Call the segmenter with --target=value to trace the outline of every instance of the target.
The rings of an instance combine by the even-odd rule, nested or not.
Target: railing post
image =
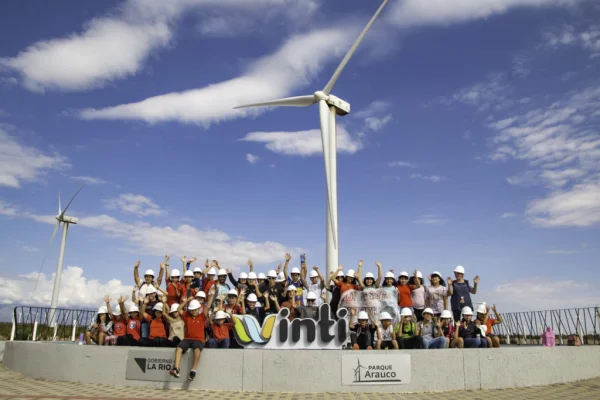
[[[32,336],[32,341],[36,341],[37,329],[38,323],[37,318],[34,322],[34,324]]]
[[[13,312],[12,321],[12,325],[10,337],[10,341],[13,341],[14,339],[16,327],[16,322],[15,317]]]
[[[506,337],[506,344],[509,345],[510,345],[510,336],[507,330]]]
[[[58,324],[57,323],[54,327],[53,337],[53,341],[56,341],[57,332],[58,328]]]
[[[76,330],[77,326],[77,320],[73,320],[73,326],[72,330],[71,341],[75,341]]]

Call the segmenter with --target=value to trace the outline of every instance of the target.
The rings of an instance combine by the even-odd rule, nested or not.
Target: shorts
[[[382,341],[381,344],[380,348],[383,349],[393,349],[394,347],[392,343],[392,341]]]
[[[177,348],[178,348],[182,349],[183,354],[184,353],[189,349],[194,349],[192,350],[199,349],[201,352],[204,348],[205,344],[204,342],[200,340],[188,339],[184,339],[178,344]]]
[[[117,340],[118,336],[114,335],[110,336],[105,337],[104,344],[107,345],[116,345]]]

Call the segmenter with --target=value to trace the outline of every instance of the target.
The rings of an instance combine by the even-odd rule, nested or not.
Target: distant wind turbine
[[[61,223],[63,223],[63,229],[57,266],[52,294],[50,318],[49,319],[51,327],[54,327],[55,321],[55,310],[58,304],[60,284],[63,262],[69,224],[77,224],[78,220],[77,218],[71,217],[65,215],[67,210],[79,192],[83,189],[84,185],[82,185],[74,195],[63,210],[61,208],[60,191],[58,198],[58,214],[55,218],[57,222],[46,249],[40,270],[38,274],[34,288],[34,292],[35,292],[43,267],[54,238]]]
[[[235,107],[237,109],[242,108],[268,106],[307,107],[319,102],[320,124],[325,168],[327,192],[326,241],[326,267],[328,275],[338,269],[339,251],[338,247],[337,184],[337,166],[336,115],[345,116],[350,112],[350,104],[330,93],[339,77],[354,53],[375,21],[390,0],[384,0],[381,5],[342,60],[324,89],[311,95],[293,97]]]

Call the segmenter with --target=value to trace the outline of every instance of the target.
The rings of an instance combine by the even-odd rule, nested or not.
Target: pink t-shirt
[[[448,289],[444,286],[440,285],[436,287],[431,286],[427,287],[427,295],[429,299],[430,308],[433,310],[434,314],[440,314],[444,309],[444,299],[447,295]]]
[[[415,289],[411,291],[412,306],[416,309],[422,310],[426,308],[425,298],[426,294],[424,286],[421,286],[417,289]]]

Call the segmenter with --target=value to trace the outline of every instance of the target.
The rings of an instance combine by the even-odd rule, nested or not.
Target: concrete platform
[[[52,381],[140,387],[159,389],[192,389],[222,391],[337,393],[349,392],[377,392],[384,393],[450,391],[513,388],[559,384],[600,377],[600,346],[564,347],[547,348],[531,347],[490,349],[389,351],[379,352],[283,350],[203,350],[197,379],[190,383],[183,377],[178,380],[171,378],[160,382],[132,379],[127,367],[140,350],[149,359],[168,359],[173,357],[174,349],[151,349],[89,346],[27,342],[7,342],[3,362],[8,368],[29,378]],[[410,382],[403,384],[373,384],[345,385],[342,378],[342,357],[349,354],[359,357],[370,355],[410,355]],[[187,354],[183,363],[189,365]]]

